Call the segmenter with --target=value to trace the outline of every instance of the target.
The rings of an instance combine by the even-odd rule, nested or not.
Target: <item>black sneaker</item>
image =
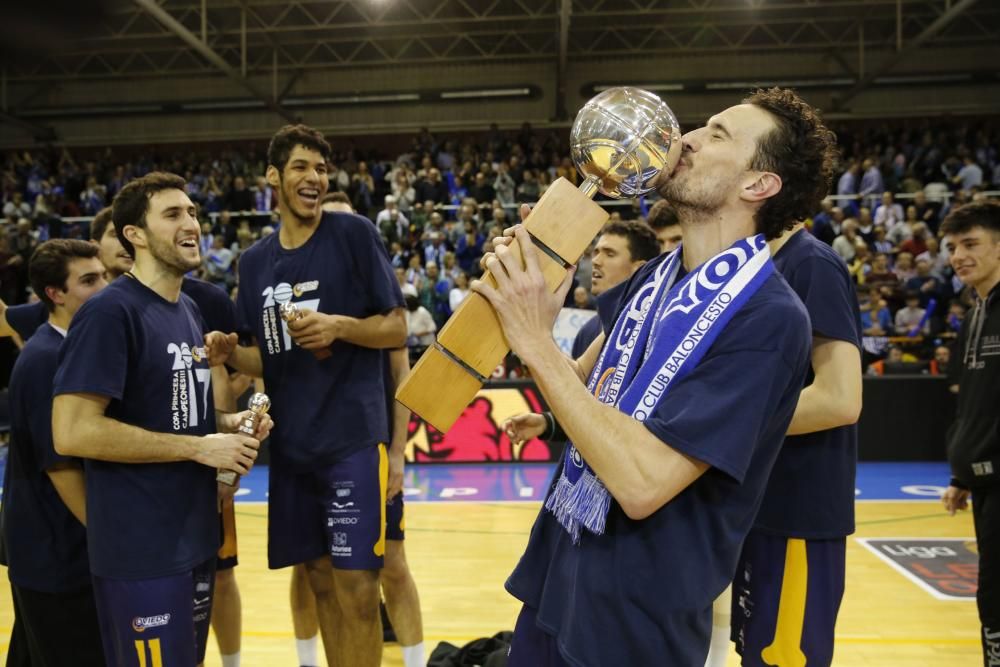
[[[398,641],[387,612],[386,606],[384,601],[380,600],[380,612],[383,630],[383,643],[394,643]]]

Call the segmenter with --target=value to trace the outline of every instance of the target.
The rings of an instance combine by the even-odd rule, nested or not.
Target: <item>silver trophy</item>
[[[566,266],[575,264],[608,219],[608,212],[592,200],[598,191],[612,198],[637,197],[656,188],[658,180],[671,174],[680,159],[682,148],[680,129],[673,113],[658,97],[644,90],[620,87],[606,90],[588,102],[577,115],[571,133],[571,156],[585,179],[578,189],[565,177],[554,180],[523,223],[523,228],[544,251],[536,254],[547,285],[553,293],[566,277]],[[483,296],[472,294],[439,330],[435,346],[429,348],[397,390],[396,399],[443,433],[451,427],[510,349],[495,312]],[[523,263],[518,240],[507,246],[510,255]],[[488,271],[482,281],[495,285],[494,279]]]
[[[672,111],[657,95],[641,89],[628,87],[617,87],[606,90],[593,98],[578,112],[571,131],[571,158],[585,178],[579,189],[592,198],[595,189],[612,198],[636,197],[651,191],[661,173],[670,174],[678,163],[682,148],[680,127]]]
[[[299,319],[304,316],[296,304],[290,301],[281,304],[278,309],[279,315],[283,321],[287,323]],[[331,350],[324,348],[322,349],[311,350],[316,359],[321,360],[331,356]]]
[[[271,401],[266,394],[258,392],[253,394],[250,398],[248,404],[249,413],[241,421],[237,428],[237,432],[253,437],[263,415],[267,413],[271,405]],[[235,484],[238,475],[235,471],[225,470],[219,470],[217,473],[217,481],[231,486]]]

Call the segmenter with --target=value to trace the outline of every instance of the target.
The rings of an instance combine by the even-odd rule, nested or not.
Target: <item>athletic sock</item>
[[[221,655],[222,667],[240,667],[240,651],[235,653],[226,655]]]
[[[704,667],[725,667],[730,648],[730,626],[713,625],[712,629],[710,650]]]
[[[404,667],[425,667],[426,663],[424,659],[424,642],[419,643],[411,646],[401,646],[403,657]]]
[[[299,664],[303,667],[314,667],[318,666],[317,652],[319,633],[308,639],[296,639],[296,646]]]

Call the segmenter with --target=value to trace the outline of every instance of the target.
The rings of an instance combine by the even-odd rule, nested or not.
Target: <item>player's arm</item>
[[[248,346],[242,346],[238,344],[238,337],[236,333],[225,333],[216,331],[205,334],[205,348],[211,368],[215,368],[227,364],[242,373],[251,377],[263,377],[263,365],[259,347],[255,344]],[[215,383],[215,378],[213,374],[213,383]]]
[[[508,340],[516,347],[515,352],[531,368],[533,377],[557,419],[577,448],[628,516],[633,519],[646,518],[676,496],[708,470],[709,465],[672,448],[652,433],[640,422],[610,406],[596,401],[580,378],[579,366],[562,354],[551,335],[551,327],[571,285],[569,274],[554,296],[549,292],[538,265],[537,251],[525,232],[519,228],[517,232],[525,263],[524,269],[506,248],[497,248],[496,259],[503,265],[503,269],[491,261],[490,269],[498,283],[497,290],[480,281],[473,282],[473,290],[487,298],[498,314]]]
[[[46,470],[47,475],[60,498],[69,510],[80,523],[86,526],[86,496],[84,471],[79,463],[73,462],[61,462]]]
[[[302,309],[303,317],[288,323],[289,334],[304,349],[318,349],[327,348],[337,340],[341,340],[363,347],[378,349],[393,349],[405,346],[407,334],[406,328],[405,311],[401,308],[394,308],[386,313],[359,318],[342,315],[320,313]]]
[[[846,341],[814,336],[811,359],[814,376],[813,383],[802,390],[788,432],[789,436],[815,432],[857,423],[862,407],[862,378],[860,352],[856,345]]]
[[[107,417],[105,411],[110,401],[109,397],[88,393],[60,394],[54,398],[52,410],[52,435],[56,452],[62,455],[125,463],[155,463],[191,460],[210,467],[232,470],[244,475],[248,472],[256,458],[259,441],[241,434],[214,434],[202,437],[188,435],[154,432]]]
[[[628,516],[633,519],[646,518],[672,499],[709,469],[708,464],[673,449],[648,430],[643,424],[613,407],[598,402],[581,382],[575,365],[561,353],[556,343],[549,338],[527,362],[532,371],[532,376],[565,432]]]
[[[402,491],[404,469],[405,465],[405,450],[411,413],[409,409],[398,401],[394,401],[391,429],[391,439],[388,453],[389,461],[389,481],[387,491],[387,498],[391,498]],[[398,388],[410,373],[409,352],[405,347],[390,351],[389,356],[390,370],[392,381],[392,394]]]

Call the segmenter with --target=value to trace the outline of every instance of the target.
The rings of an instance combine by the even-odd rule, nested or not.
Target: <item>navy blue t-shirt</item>
[[[586,321],[578,332],[574,340],[571,351],[571,355],[573,359],[577,359],[583,354],[602,331],[602,326],[600,316],[595,316]]]
[[[207,331],[220,331],[226,333],[235,332],[237,327],[236,305],[223,289],[209,282],[195,278],[184,277],[181,288],[182,292],[190,297],[198,307],[204,320]]]
[[[4,492],[4,539],[8,547],[9,578],[14,584],[31,590],[54,593],[80,590],[90,585],[90,572],[87,555],[86,529],[66,507],[45,472],[59,464],[78,460],[56,454],[52,441],[51,424],[52,383],[57,369],[59,347],[63,340],[63,335],[46,323],[39,327],[20,353],[12,371],[9,390],[11,417],[11,445],[7,465],[10,472]]]
[[[345,213],[325,213],[312,237],[298,249],[283,249],[275,232],[252,246],[241,258],[237,310],[240,334],[255,336],[262,355],[265,385],[272,401],[271,413],[275,425],[270,435],[272,464],[298,470],[339,461],[365,448],[388,441],[389,429],[384,400],[384,367],[387,362],[383,350],[362,347],[338,340],[330,347],[332,355],[322,360],[293,343],[278,312],[279,305],[290,301],[307,310],[362,318],[382,314],[403,306],[402,295],[382,243],[373,224],[365,218]]]
[[[750,529],[769,474],[789,424],[809,365],[809,316],[784,280],[775,272],[725,327],[694,371],[673,386],[644,425],[666,445],[712,466],[706,473],[645,520],[631,520],[612,499],[604,536],[584,532],[577,546],[549,512],[543,509],[536,520],[524,555],[506,584],[508,591],[536,611],[539,626],[556,637],[562,656],[572,665],[702,665],[708,650],[712,602],[732,580],[742,542]],[[645,264],[627,283],[601,296],[616,299],[615,316],[667,255]],[[602,319],[609,312],[598,304]],[[615,320],[604,320],[607,331]]]
[[[754,528],[763,533],[801,538],[821,539],[838,538],[854,532],[855,479],[857,455],[857,424],[823,431],[787,437],[774,467]],[[805,305],[811,319],[813,336],[849,342],[860,349],[862,332],[858,303],[846,265],[833,249],[803,230],[793,235],[774,257],[774,264]],[[813,376],[811,368],[805,386],[812,384]],[[860,364],[855,372],[862,374]]]
[[[193,301],[182,293],[177,304],[167,301],[135,279],[124,275],[87,301],[75,315],[60,354],[53,395],[87,393],[110,397],[106,416],[154,432],[198,436],[216,432],[210,368],[202,354],[204,333],[201,315]],[[138,579],[164,576],[184,572],[214,556],[219,542],[215,470],[191,461],[148,464],[129,464],[86,459],[89,552],[92,572],[103,577]]]
[[[5,313],[6,320],[12,329],[20,336],[23,341],[27,341],[41,325],[47,322],[49,313],[43,301],[32,302],[8,307]]]

